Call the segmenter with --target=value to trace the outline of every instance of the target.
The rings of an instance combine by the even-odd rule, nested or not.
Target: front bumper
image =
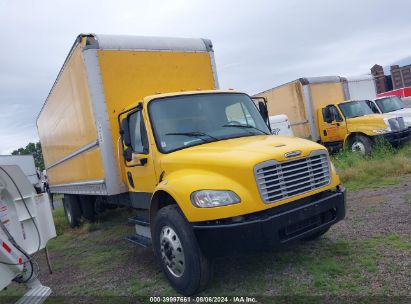
[[[345,217],[345,190],[341,187],[337,187],[335,191],[325,191],[315,195],[282,205],[260,212],[249,214],[243,217],[236,217],[241,221],[215,221],[192,223],[192,226],[203,253],[209,256],[221,256],[236,253],[246,253],[283,246],[291,242],[299,240],[319,231],[328,228]]]
[[[393,132],[386,134],[382,135],[384,139],[390,143],[391,144],[397,145],[405,142],[411,140],[411,128],[409,128],[401,131]]]

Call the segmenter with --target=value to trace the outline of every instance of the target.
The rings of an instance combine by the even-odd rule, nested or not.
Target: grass
[[[355,190],[372,187],[378,187],[395,184],[399,182],[402,175],[411,173],[411,144],[406,145],[398,149],[392,147],[388,145],[381,144],[377,144],[371,155],[367,156],[363,156],[358,153],[354,153],[349,151],[342,151],[332,156],[332,160],[337,169],[337,172],[345,186],[349,189]],[[409,200],[409,198],[404,198],[404,200]]]
[[[405,265],[388,262],[389,257],[381,258],[382,253],[387,252],[406,257],[411,249],[411,237],[393,233],[385,235],[376,235],[364,240],[354,240],[334,239],[325,237],[316,242],[308,242],[283,251],[268,252],[246,257],[217,260],[215,276],[211,287],[201,295],[286,295],[297,301],[318,303],[319,298],[309,297],[333,294],[342,295],[360,294],[364,295],[387,294],[395,294],[396,283],[389,276],[406,272]],[[52,262],[55,272],[66,277],[64,287],[52,286],[59,292],[72,295],[102,296],[123,295],[137,296],[148,295],[173,296],[177,295],[164,278],[150,252],[130,248],[123,238],[132,232],[132,228],[124,225],[130,212],[124,209],[111,210],[103,214],[97,223],[82,222],[81,226],[72,230],[67,224],[63,208],[57,208],[53,213],[58,237],[50,241],[48,245],[49,250],[53,255]],[[397,149],[381,145],[369,156],[363,156],[345,151],[332,156],[333,161],[342,180],[348,189],[356,189],[381,186],[395,183],[400,180],[401,175],[411,173],[411,144]],[[2,291],[2,296],[14,296],[23,293],[19,286],[12,285],[7,291]],[[376,291],[371,282],[376,277],[383,283],[380,289]],[[411,200],[410,194],[404,194],[401,199],[408,205]],[[378,208],[372,205],[365,212],[378,212]],[[303,300],[300,296],[307,296]]]
[[[377,235],[364,240],[331,239],[326,236],[315,242],[307,242],[279,251],[267,252],[245,257],[233,257],[216,260],[215,277],[209,289],[200,295],[207,296],[239,296],[284,295],[302,303],[316,303],[321,295],[365,295],[392,294],[396,286],[389,276],[405,272],[405,266],[382,259],[381,255],[387,252],[406,257],[411,247],[411,240],[410,236],[392,233],[385,235]],[[49,285],[56,291],[55,295],[68,294],[75,296],[103,297],[116,295],[131,296],[149,296],[153,295],[176,296],[175,292],[167,282],[157,266],[151,252],[139,250],[129,246],[122,238],[133,230],[124,224],[129,214],[126,209],[112,210],[103,216],[105,220],[91,226],[84,222],[80,228],[72,230],[65,222],[59,222],[65,214],[58,208],[54,212],[55,219],[59,224],[59,236],[49,242],[49,251],[53,254],[52,263],[56,275],[64,278],[64,287]],[[379,290],[373,290],[371,281],[378,276],[383,283]],[[20,290],[12,288],[2,295],[18,295]]]

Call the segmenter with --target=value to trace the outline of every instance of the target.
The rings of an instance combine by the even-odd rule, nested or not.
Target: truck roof
[[[292,83],[299,82],[303,85],[311,84],[326,83],[336,83],[346,81],[346,78],[338,76],[320,76],[316,77],[303,77],[280,85],[264,91],[258,93],[253,95],[253,96],[257,96],[261,94],[265,93],[290,84]]]

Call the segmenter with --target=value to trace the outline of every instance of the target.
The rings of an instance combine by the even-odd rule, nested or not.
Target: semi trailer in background
[[[269,116],[278,113],[283,113],[288,116],[295,136],[310,139],[326,146],[333,151],[337,151],[344,147],[366,154],[370,153],[374,142],[381,139],[394,144],[399,144],[409,140],[411,136],[411,130],[406,127],[402,116],[398,115],[394,117],[387,115],[375,114],[370,107],[367,99],[350,99],[354,97],[370,97],[375,96],[372,82],[365,80],[350,80],[337,76],[302,78],[268,90],[255,95],[257,97],[266,99]]]
[[[369,75],[364,75],[360,76],[356,76],[341,78],[342,83],[346,96],[344,97],[348,100],[370,100],[375,99],[377,95],[376,92],[375,82],[373,76]]]
[[[376,96],[379,97],[396,96],[400,98],[406,98],[411,97],[411,87],[403,87],[405,88],[401,88],[385,92],[380,93]]]
[[[26,294],[16,303],[29,303],[38,304],[43,302],[51,292],[50,288],[42,285],[37,278],[38,274],[38,270],[33,261],[33,255],[44,249],[48,241],[56,236],[56,232],[54,224],[49,200],[47,194],[37,194],[32,184],[19,165],[0,165],[0,298],[2,294],[1,291],[13,282],[20,284],[24,284],[27,288]]]
[[[37,119],[37,125],[50,185],[50,192],[64,194],[64,206],[68,221],[72,227],[79,225],[81,217],[93,220],[101,204],[116,204],[133,208],[136,215],[128,220],[136,226],[128,240],[145,247],[152,247],[166,277],[176,290],[186,296],[203,290],[211,279],[213,258],[217,256],[277,247],[296,241],[318,238],[345,216],[345,191],[324,147],[311,141],[288,136],[271,135],[268,112],[264,102],[254,103],[251,97],[244,93],[219,89],[211,41],[202,39],[164,38],[96,35],[78,35]]]

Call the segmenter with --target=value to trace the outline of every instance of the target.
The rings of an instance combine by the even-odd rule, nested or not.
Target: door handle
[[[324,136],[327,136],[327,132],[328,131],[324,130],[323,131]]]
[[[127,173],[127,177],[130,185],[133,189],[134,187],[134,183],[132,175],[132,173],[128,171]]]

